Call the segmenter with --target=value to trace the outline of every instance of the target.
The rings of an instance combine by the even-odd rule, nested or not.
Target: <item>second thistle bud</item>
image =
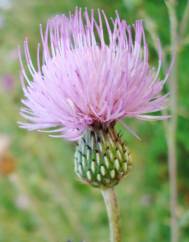
[[[131,166],[131,161],[130,154],[125,143],[121,139],[120,135],[118,135],[113,127],[106,127],[99,126],[95,127],[88,129],[80,140],[76,149],[75,156],[75,169],[76,173],[82,181],[91,185],[95,187],[102,188],[107,188],[115,186],[128,172]]]

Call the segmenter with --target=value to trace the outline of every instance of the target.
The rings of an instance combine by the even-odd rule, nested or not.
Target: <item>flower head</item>
[[[83,14],[81,10],[77,8],[74,13],[72,13],[68,16],[62,15],[56,16],[48,21],[44,34],[41,27],[42,55],[40,59],[40,49],[38,46],[37,63],[37,69],[33,66],[29,51],[28,43],[26,40],[24,45],[27,68],[29,72],[26,71],[20,57],[22,75],[22,84],[25,98],[22,101],[24,106],[21,111],[22,115],[28,121],[25,123],[21,123],[21,127],[31,130],[39,130],[48,131],[70,140],[78,140],[82,135],[86,129],[98,124],[108,126],[127,117],[132,117],[145,120],[154,120],[166,118],[161,116],[153,116],[153,113],[161,110],[165,108],[167,104],[167,95],[161,95],[167,77],[162,81],[158,77],[161,65],[161,51],[159,57],[159,65],[157,69],[150,67],[148,57],[148,48],[145,37],[142,21],[137,20],[133,26],[130,26],[116,14],[115,19],[108,20],[104,12],[99,9],[97,18],[95,18],[93,10],[89,13],[86,9]]]

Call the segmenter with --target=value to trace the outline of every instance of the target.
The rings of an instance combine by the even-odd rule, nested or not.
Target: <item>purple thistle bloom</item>
[[[87,128],[96,124],[110,125],[127,117],[132,117],[143,120],[161,120],[167,118],[167,116],[154,116],[153,113],[164,109],[167,105],[168,94],[162,95],[161,93],[168,76],[168,73],[163,81],[158,78],[161,66],[161,51],[159,51],[159,64],[157,69],[149,67],[148,52],[148,48],[145,37],[142,21],[138,19],[133,26],[130,26],[116,14],[116,18],[108,20],[104,12],[99,9],[97,21],[92,10],[89,14],[86,9],[83,15],[81,9],[77,8],[74,13],[68,16],[62,15],[56,16],[48,21],[45,33],[44,34],[41,27],[42,53],[42,62],[40,59],[40,49],[38,46],[37,63],[37,70],[33,66],[29,51],[28,43],[26,40],[24,46],[27,67],[29,75],[27,74],[20,56],[22,75],[22,85],[25,97],[22,101],[24,107],[21,111],[22,116],[28,121],[25,123],[20,123],[21,127],[31,130],[41,130],[58,134],[53,136],[63,137],[69,140],[78,140]]]

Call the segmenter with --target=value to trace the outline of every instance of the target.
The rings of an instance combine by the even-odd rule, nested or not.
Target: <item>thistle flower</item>
[[[126,146],[114,129],[115,122],[121,122],[128,117],[145,120],[161,120],[167,116],[154,116],[154,112],[158,112],[166,108],[168,95],[161,95],[167,76],[162,81],[158,78],[161,66],[161,51],[159,51],[159,64],[157,70],[150,67],[148,57],[148,48],[145,37],[142,21],[138,19],[134,25],[130,26],[116,14],[115,19],[108,20],[104,12],[99,9],[97,18],[94,17],[94,10],[89,13],[86,9],[82,15],[81,9],[76,8],[75,12],[68,15],[62,15],[56,16],[48,21],[45,33],[41,29],[42,55],[42,61],[40,57],[40,48],[38,44],[37,59],[37,68],[32,64],[27,39],[24,45],[26,63],[29,73],[25,69],[20,56],[22,76],[22,85],[25,97],[22,101],[24,106],[21,110],[21,114],[28,122],[20,123],[21,127],[30,130],[35,130],[49,132],[51,136],[64,138],[70,140],[75,140],[79,142],[75,155],[76,172],[83,180],[95,186],[114,186],[128,171],[130,164],[130,155]]]

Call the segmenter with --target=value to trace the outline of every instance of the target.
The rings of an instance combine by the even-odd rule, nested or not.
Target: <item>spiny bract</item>
[[[87,130],[86,132],[80,140],[76,149],[75,156],[75,169],[76,173],[80,178],[83,182],[88,183],[94,187],[103,188],[112,187],[119,183],[120,180],[127,174],[130,169],[131,165],[131,159],[130,154],[126,145],[121,139],[120,135],[115,132],[114,127],[101,127],[97,126]]]

